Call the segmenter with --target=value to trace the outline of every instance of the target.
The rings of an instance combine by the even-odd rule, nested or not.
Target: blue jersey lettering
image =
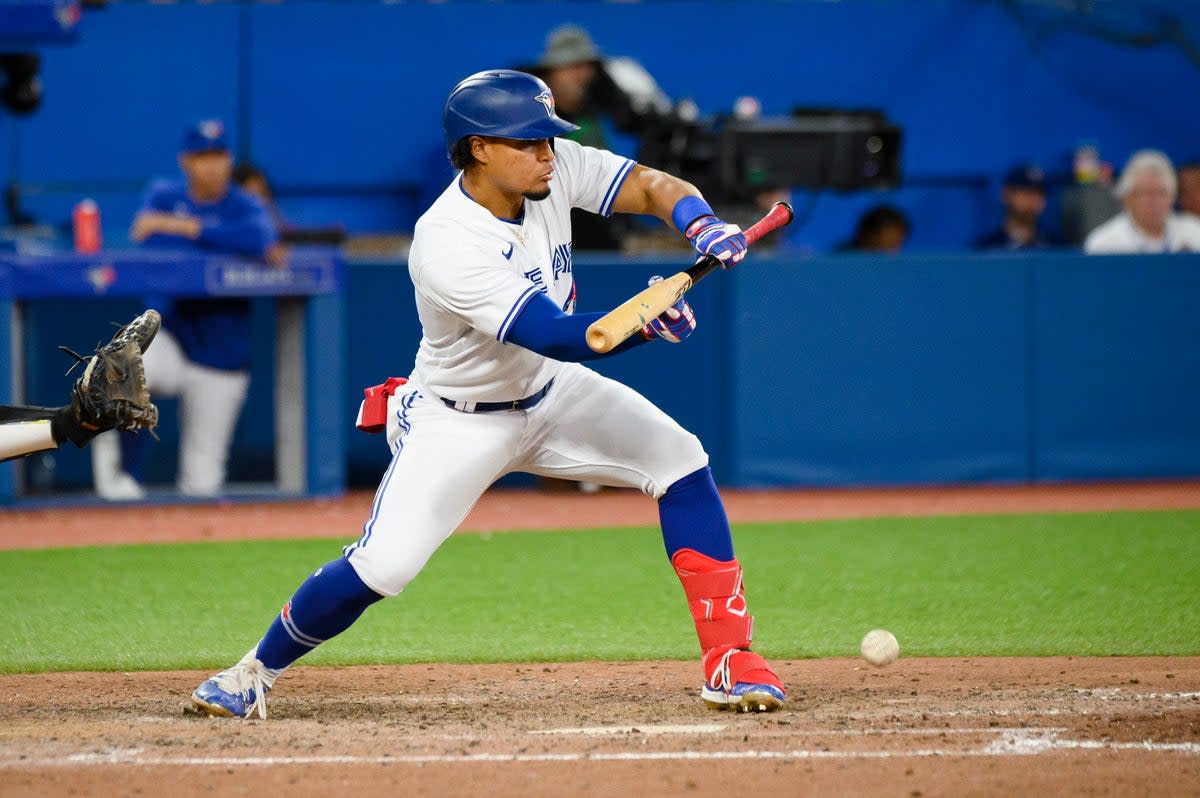
[[[542,293],[549,294],[543,278],[542,271],[540,268],[534,268],[524,273],[524,277],[537,286]]]
[[[555,248],[553,258],[553,278],[556,282],[561,275],[572,273],[572,242],[568,242]]]

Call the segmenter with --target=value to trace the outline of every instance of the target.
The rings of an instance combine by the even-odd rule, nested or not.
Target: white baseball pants
[[[407,383],[388,403],[387,441],[394,455],[377,492],[360,540],[345,548],[352,566],[366,585],[385,596],[396,595],[416,576],[440,544],[456,529],[482,494],[497,478],[514,471],[620,487],[635,487],[657,500],[676,480],[707,465],[708,457],[697,438],[631,388],[599,375],[582,365],[565,364],[546,397],[531,410],[464,413],[453,409],[414,382]]]
[[[181,493],[193,496],[211,496],[219,493],[225,481],[229,449],[236,424],[248,390],[249,376],[247,372],[216,369],[200,365],[188,360],[177,339],[163,328],[143,355],[145,374],[152,401],[165,397],[179,397],[180,450],[177,485]],[[110,469],[119,458],[115,451],[116,437],[106,433],[93,442],[93,469]],[[98,481],[108,475],[97,474]]]

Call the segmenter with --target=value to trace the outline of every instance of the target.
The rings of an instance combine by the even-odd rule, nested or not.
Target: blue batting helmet
[[[459,82],[451,92],[444,106],[443,125],[448,153],[464,137],[475,135],[524,140],[549,139],[580,128],[556,116],[554,97],[546,84],[536,76],[513,70],[489,70],[474,74]]]

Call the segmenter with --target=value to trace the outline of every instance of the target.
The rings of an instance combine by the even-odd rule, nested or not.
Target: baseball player
[[[229,445],[249,386],[250,336],[250,300],[238,298],[178,299],[165,308],[162,339],[145,361],[146,376],[154,395],[180,397],[180,444],[178,490],[188,496],[213,496],[224,485]],[[129,238],[149,248],[263,258],[277,240],[274,224],[258,198],[232,185],[232,158],[224,127],[219,120],[204,120],[187,131],[177,160],[185,180],[152,182],[133,221]],[[116,436],[103,436],[92,446],[94,483],[99,495],[110,500],[140,499],[146,494],[137,479],[144,440],[143,436],[122,436],[119,449]]]
[[[215,496],[224,484],[229,448],[250,380],[250,299],[178,299],[164,309],[162,338],[145,362],[146,377],[155,396],[178,396],[180,401],[179,491],[187,496]],[[178,159],[184,179],[156,181],[149,187],[130,230],[130,238],[146,247],[263,259],[277,239],[275,226],[259,199],[233,185],[233,159],[222,121],[207,119],[186,131]],[[102,436],[92,448],[91,462],[97,493],[109,500],[142,499],[146,492],[137,479],[145,438],[129,436]]]
[[[265,695],[283,670],[310,650],[348,628],[372,603],[403,591],[493,481],[512,470],[639,489],[657,500],[666,552],[684,590],[699,637],[704,679],[700,698],[716,707],[769,712],[783,705],[785,690],[766,662],[750,649],[752,623],[724,509],[699,441],[639,394],[580,365],[600,356],[585,345],[585,330],[601,313],[576,313],[569,214],[573,206],[606,216],[614,212],[652,214],[675,226],[699,250],[732,267],[745,255],[746,239],[738,227],[719,220],[692,184],[610,153],[556,138],[574,127],[557,116],[552,94],[541,80],[521,72],[497,69],[468,76],[452,90],[442,112],[446,147],[459,174],[417,223],[408,263],[423,333],[410,378],[387,401],[386,434],[393,455],[359,539],[302,583],[259,641],[237,664],[200,684],[191,697],[196,708],[211,715],[244,717],[254,712],[265,718]],[[694,313],[682,300],[608,355],[660,340],[679,343],[695,329]]]
[[[143,374],[141,356],[160,329],[160,317],[157,311],[147,310],[117,332],[108,344],[100,348],[88,359],[64,349],[87,366],[72,388],[70,403],[56,408],[10,405],[0,406],[0,462],[58,447],[69,440],[81,449],[103,431],[113,429],[153,429],[157,421],[157,409],[150,401]]]

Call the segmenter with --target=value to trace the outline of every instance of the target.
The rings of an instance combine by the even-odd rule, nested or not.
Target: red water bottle
[[[97,205],[92,199],[85,199],[74,206],[72,217],[75,252],[88,254],[98,252],[101,247],[101,238],[99,210]]]

